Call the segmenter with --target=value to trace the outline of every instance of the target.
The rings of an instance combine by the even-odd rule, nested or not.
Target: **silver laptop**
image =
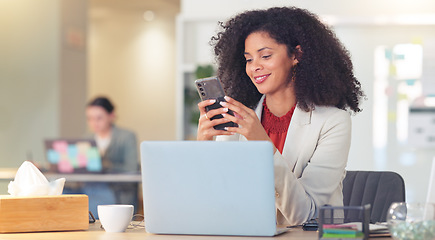
[[[273,148],[271,142],[261,141],[232,142],[198,141],[176,141],[172,142],[162,141],[146,141],[141,143],[141,156],[144,202],[145,228],[148,233],[163,234],[218,235],[271,236],[281,233],[284,229],[276,230],[276,219],[273,156]]]

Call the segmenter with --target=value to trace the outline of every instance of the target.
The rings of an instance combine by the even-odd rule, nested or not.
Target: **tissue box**
[[[54,231],[79,230],[88,230],[89,224],[88,195],[73,195],[44,196],[24,197],[14,197],[7,195],[0,195],[0,233],[25,232]]]

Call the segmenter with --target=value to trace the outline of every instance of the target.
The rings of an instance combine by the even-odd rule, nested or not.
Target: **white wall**
[[[420,26],[340,26],[336,27],[337,34],[351,53],[357,78],[361,81],[368,98],[363,105],[364,111],[353,118],[352,146],[350,151],[348,168],[362,170],[385,170],[398,172],[405,180],[408,201],[425,201],[427,192],[430,173],[430,168],[435,152],[435,148],[423,149],[413,147],[406,143],[401,143],[397,137],[397,121],[399,116],[396,108],[397,100],[397,80],[391,79],[387,88],[382,89],[386,95],[391,92],[386,102],[374,102],[374,53],[376,47],[381,46],[392,47],[397,44],[419,41],[424,45],[435,39],[435,26]],[[387,106],[385,129],[378,129],[388,136],[385,145],[376,149],[374,145],[374,137],[378,136],[373,129],[373,109],[375,105],[383,105]]]
[[[175,140],[175,17],[179,10],[179,3],[175,1],[161,1],[157,2],[149,1],[116,1],[92,0],[90,7],[89,52],[88,99],[92,98],[98,95],[105,95],[112,99],[116,106],[117,124],[133,130],[137,133],[139,141],[148,140]],[[149,10],[153,11],[155,17],[153,21],[145,21],[143,17],[144,12]]]
[[[59,105],[57,100],[59,93],[58,84],[60,52],[59,45],[59,0],[42,0],[38,1],[28,0],[15,1],[11,0],[0,1],[0,131],[0,166],[5,167],[18,167],[26,158],[26,152],[31,151],[34,157],[43,157],[43,137],[52,137],[58,134],[59,125],[58,121]]]
[[[181,0],[181,12],[183,15],[197,18],[219,18],[231,16],[243,11],[251,9],[264,8],[275,6],[294,6],[308,9],[313,12],[319,14],[341,16],[384,16],[400,14],[434,14],[434,2],[431,0],[417,0],[413,1],[405,0],[377,0],[355,1],[333,0],[324,1],[322,0],[270,0],[266,1],[262,0],[223,0],[219,1],[201,0]]]
[[[37,165],[45,166],[44,139],[59,137],[82,137],[85,133],[84,107],[86,88],[86,47],[84,40],[80,49],[69,43],[68,30],[73,28],[82,33],[82,38],[85,38],[87,19],[87,0],[42,0],[38,1],[20,0],[6,0],[0,2],[0,152],[0,167],[18,167],[26,160],[33,160]],[[7,189],[6,182],[0,182],[0,194],[6,193]]]

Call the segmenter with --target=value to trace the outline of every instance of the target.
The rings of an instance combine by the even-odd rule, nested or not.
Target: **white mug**
[[[97,205],[99,219],[102,225],[106,232],[124,232],[132,220],[134,208],[132,205],[113,204],[115,205]]]

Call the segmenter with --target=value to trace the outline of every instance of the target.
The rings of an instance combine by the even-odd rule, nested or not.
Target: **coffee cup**
[[[133,205],[113,204],[115,205],[98,205],[97,207],[99,219],[102,225],[106,232],[123,232],[126,230],[132,219],[134,209]]]

